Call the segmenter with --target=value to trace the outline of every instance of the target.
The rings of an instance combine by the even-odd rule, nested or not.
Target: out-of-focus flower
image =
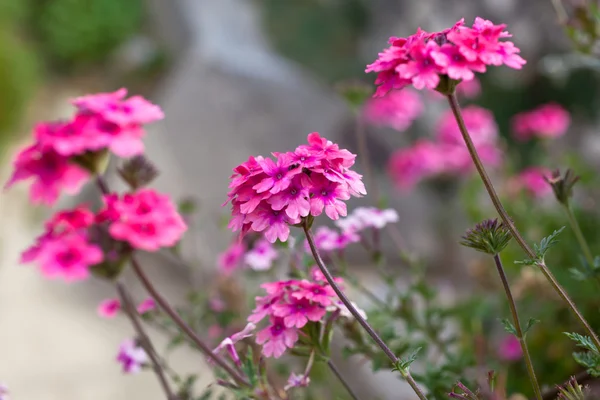
[[[519,340],[518,338],[513,335],[507,335],[503,337],[498,346],[498,351],[497,349],[498,356],[501,360],[510,362],[520,360],[523,355]]]
[[[226,274],[230,274],[241,266],[241,263],[246,250],[244,243],[236,241],[232,243],[223,253],[219,254],[217,262],[219,267],[222,272]]]
[[[296,374],[292,372],[289,377],[287,383],[284,387],[284,390],[287,391],[293,388],[304,387],[308,387],[310,383],[310,378],[306,375],[305,374],[297,375]]]
[[[462,81],[458,84],[456,88],[456,92],[459,96],[463,96],[464,98],[471,99],[475,98],[479,96],[481,92],[481,85],[479,79],[475,77],[474,79],[466,81]]]
[[[428,32],[418,29],[416,33],[406,38],[390,37],[389,42],[390,46],[379,53],[378,59],[366,67],[366,72],[374,72],[378,74],[375,83],[378,87],[375,96],[382,96],[394,89],[400,89],[411,84],[417,89],[437,89],[441,76],[446,76],[453,80],[469,81],[474,79],[474,72],[484,73],[488,65],[498,66],[503,64],[511,68],[520,69],[526,62],[518,55],[519,50],[512,42],[500,40],[511,36],[505,30],[506,24],[495,25],[490,21],[477,17],[472,27],[464,26],[464,20],[458,21],[452,28],[439,32]]]
[[[129,374],[134,374],[140,372],[143,365],[148,362],[148,357],[146,353],[135,341],[136,340],[126,339],[120,346],[117,357],[117,361],[122,365],[123,372]]]
[[[121,308],[121,303],[119,299],[115,298],[109,298],[111,299],[106,299],[101,302],[98,307],[97,311],[100,316],[104,318],[113,318],[117,315]]]
[[[137,307],[137,312],[141,315],[142,315],[156,309],[156,303],[154,299],[150,297],[148,297],[140,303]]]
[[[388,164],[388,169],[390,176],[395,184],[402,189],[410,189],[424,178],[435,175],[443,171],[445,162],[445,155],[442,151],[440,146],[432,142],[421,140],[411,147],[400,149],[393,153]]]
[[[257,327],[252,323],[248,323],[242,331],[236,333],[231,336],[224,339],[212,352],[217,353],[224,349],[226,350],[233,361],[238,365],[240,365],[240,359],[238,354],[235,348],[235,344],[240,341],[246,338],[250,337],[254,335],[254,331]],[[212,364],[212,360],[208,362]]]
[[[1,383],[0,384],[0,400],[10,400],[9,393],[7,386]]]
[[[343,231],[359,232],[365,229],[370,228],[381,229],[390,223],[398,222],[399,218],[398,213],[392,209],[384,209],[382,210],[375,207],[357,207],[348,217],[335,221],[336,225]]]
[[[547,178],[551,177],[551,171],[545,168],[537,167],[529,167],[521,172],[509,181],[509,187],[511,191],[515,191],[524,190],[533,197],[538,198],[544,197],[552,193],[552,186],[548,183]]]
[[[322,137],[315,131],[308,136],[308,144],[299,146],[293,153],[273,153],[276,161],[259,156],[250,158],[245,162],[234,169],[229,187],[228,200],[232,205],[232,217],[228,227],[234,231],[241,230],[242,234],[249,231],[262,232],[267,240],[272,244],[277,240],[286,241],[290,233],[289,226],[300,223],[301,218],[310,215],[317,216],[324,212],[330,218],[335,220],[347,214],[345,201],[352,196],[361,196],[366,194],[360,175],[349,169],[354,163],[355,155]]]
[[[550,103],[541,106],[531,111],[521,113],[514,116],[512,121],[515,138],[522,141],[525,141],[535,137],[540,138],[556,138],[564,135],[567,131],[570,125],[571,118],[569,112],[561,106],[555,103]]]
[[[253,269],[258,271],[262,271],[270,269],[274,261],[278,257],[278,253],[274,247],[269,241],[265,240],[259,240],[244,256],[244,262]]]
[[[339,309],[339,316],[345,318],[350,319],[354,319],[354,317],[347,307],[340,301],[328,306],[328,311],[332,312]],[[367,320],[367,315],[365,311],[357,306],[356,302],[351,301],[351,303],[357,311],[361,317],[365,320]]]
[[[491,111],[478,106],[467,106],[462,110],[462,114],[465,124],[473,142],[477,146],[484,144],[494,144],[498,137],[498,127]],[[439,121],[436,129],[438,141],[445,144],[454,144],[464,146],[464,141],[453,113],[451,110],[447,110],[442,116]]]
[[[169,196],[160,194],[151,189],[144,189],[133,193],[128,193],[121,196],[114,194],[104,196],[105,207],[98,215],[97,222],[106,222],[109,226],[108,231],[114,239],[129,243],[133,248],[148,251],[156,251],[164,247],[172,247],[180,240],[187,227]]]
[[[386,97],[372,98],[367,101],[364,107],[364,116],[367,122],[373,125],[390,127],[398,131],[403,131],[409,128],[415,119],[419,117],[423,111],[423,105],[421,99],[418,94],[410,90],[396,90],[389,93]]]

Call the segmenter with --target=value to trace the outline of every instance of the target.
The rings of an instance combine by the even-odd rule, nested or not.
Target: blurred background
[[[163,107],[167,119],[151,129],[147,139],[148,154],[162,172],[157,186],[179,198],[192,197],[200,207],[194,229],[184,244],[184,251],[194,268],[190,270],[156,257],[148,260],[160,285],[175,299],[185,285],[200,285],[215,266],[216,255],[227,247],[231,235],[222,228],[224,202],[230,169],[251,155],[293,149],[313,130],[357,153],[355,118],[338,89],[341,83],[361,81],[371,85],[375,77],[364,75],[364,69],[386,45],[389,36],[408,36],[419,26],[432,32],[452,25],[463,16],[469,24],[477,15],[507,25],[528,64],[523,70],[493,69],[482,77],[482,94],[476,103],[493,111],[502,133],[508,138],[510,116],[548,101],[557,101],[573,113],[574,126],[565,142],[598,167],[600,146],[596,129],[600,91],[598,64],[571,57],[571,45],[559,23],[551,0],[429,0],[409,1],[387,0],[0,0],[0,143],[3,178],[8,177],[12,154],[27,138],[34,121],[61,118],[71,113],[67,99],[84,94],[127,87],[131,93],[142,94]],[[113,294],[110,288],[96,281],[74,286],[43,281],[32,268],[17,266],[19,252],[37,235],[46,210],[30,208],[24,186],[0,196],[0,381],[9,385],[15,399],[97,400],[102,399],[161,399],[152,375],[122,377],[114,358],[119,341],[132,333],[126,321],[104,321],[94,315],[98,301]],[[459,197],[435,185],[421,187],[409,193],[399,193],[386,178],[386,165],[392,151],[433,130],[435,119],[426,117],[405,133],[366,126],[368,145],[379,190],[400,216],[399,228],[415,251],[425,255],[432,266],[431,278],[453,292],[471,284],[468,279],[451,279],[468,269],[456,241],[468,225],[466,213],[456,207]],[[202,361],[197,355],[180,354],[178,360],[184,368],[198,368]],[[445,104],[425,102],[426,116],[437,113]],[[78,199],[65,199],[64,205],[97,197],[92,188]],[[450,213],[453,217],[440,226],[440,215]],[[352,204],[370,204],[368,197]]]

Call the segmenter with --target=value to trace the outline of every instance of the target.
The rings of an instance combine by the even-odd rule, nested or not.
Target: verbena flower
[[[258,240],[253,246],[244,256],[244,263],[254,270],[261,271],[270,269],[274,261],[278,256],[278,252],[270,242],[266,240]]]
[[[135,249],[150,251],[156,251],[161,248],[174,246],[181,238],[187,227],[170,198],[166,195],[162,195],[151,189],[146,189],[131,193],[127,193],[123,195],[112,194],[104,196],[105,207],[101,210],[98,216],[98,222],[107,223],[109,233],[114,239],[125,242]]]
[[[150,297],[149,297],[145,299],[137,306],[137,312],[141,315],[147,313],[156,309],[156,303],[154,299]]]
[[[496,255],[502,251],[507,245],[512,237],[510,231],[505,224],[497,219],[489,219],[477,224],[473,229],[469,229],[462,238],[460,244],[491,255]]]
[[[306,387],[308,387],[310,383],[310,378],[305,374],[296,375],[296,374],[292,372],[289,377],[287,383],[284,387],[284,390],[287,391],[293,388]]]
[[[335,292],[325,281],[292,280],[264,283],[261,287],[266,290],[267,295],[256,298],[256,307],[248,318],[250,323],[257,323],[268,317],[269,325],[258,332],[256,338],[257,343],[263,345],[263,354],[267,357],[280,357],[287,348],[292,348],[298,339],[299,331],[308,323],[321,321],[328,312],[328,307],[334,304]]]
[[[45,232],[35,240],[35,244],[23,252],[21,256],[21,263],[30,263],[35,262],[39,267],[42,274],[48,278],[61,278],[68,282],[85,279],[89,276],[89,268],[103,261],[104,256],[100,247],[90,242],[88,238],[89,234],[88,230],[94,222],[94,214],[87,207],[82,205],[70,210],[58,212],[45,224]]]
[[[232,205],[232,217],[228,227],[234,231],[242,230],[242,235],[249,231],[262,232],[267,240],[272,243],[277,240],[287,241],[290,231],[289,225],[300,224],[301,218],[310,215],[317,216],[324,212],[330,219],[336,219],[347,214],[345,202],[352,196],[361,196],[366,194],[360,175],[349,169],[353,164],[356,156],[314,132],[308,135],[308,144],[299,146],[294,152],[282,153],[273,153],[275,161],[261,156],[251,157],[245,162],[234,169],[229,187],[228,200]]]
[[[390,127],[398,131],[404,131],[411,126],[414,120],[422,114],[423,110],[423,104],[419,95],[413,91],[409,90],[396,90],[390,92],[386,97],[372,98],[368,99],[364,106],[364,116],[367,122],[373,125]]]
[[[250,337],[254,335],[254,331],[257,327],[252,323],[248,323],[243,330],[234,334],[229,337],[225,338],[212,352],[217,353],[224,349],[226,350],[230,357],[236,365],[240,366],[241,364],[239,356],[235,348],[235,344],[240,341],[246,338]],[[212,365],[214,362],[211,360],[207,361]]]
[[[72,195],[77,194],[89,178],[89,173],[81,167],[69,161],[68,157],[62,156],[54,150],[42,146],[36,143],[18,153],[14,162],[14,172],[6,184],[5,190],[18,182],[30,179],[34,181],[30,187],[29,196],[32,203],[37,204],[53,205],[63,191]]]
[[[567,131],[570,125],[571,118],[569,112],[560,105],[555,103],[551,103],[540,106],[533,110],[521,113],[514,116],[512,122],[514,134],[515,138],[521,141],[526,141],[532,138],[556,138],[564,135]]]
[[[218,255],[217,260],[217,265],[222,273],[229,275],[234,271],[241,267],[243,258],[246,252],[246,247],[244,243],[240,241],[233,241],[230,245],[226,250]]]
[[[519,50],[512,42],[500,40],[512,36],[505,31],[506,24],[495,25],[490,21],[477,17],[472,27],[464,26],[464,20],[458,21],[452,28],[439,32],[426,32],[419,28],[416,33],[406,38],[391,37],[389,41],[390,46],[378,55],[378,59],[366,67],[366,72],[378,72],[375,84],[379,86],[374,96],[383,96],[391,90],[411,85],[418,89],[437,89],[441,76],[446,76],[454,80],[470,81],[474,79],[474,72],[484,73],[488,65],[498,66],[503,64],[511,68],[520,69],[526,62],[518,55]]]
[[[97,311],[100,316],[104,318],[114,318],[118,313],[121,309],[121,301],[117,298],[110,298],[102,301],[98,306]]]
[[[0,400],[10,400],[9,393],[7,386],[1,383],[0,384]]]
[[[456,86],[456,91],[457,95],[463,96],[465,98],[469,99],[473,99],[479,96],[481,92],[481,84],[478,78],[476,76],[473,80],[463,81]],[[434,92],[437,93],[439,92]]]
[[[539,167],[529,167],[520,172],[520,173],[509,182],[512,190],[523,190],[531,196],[537,198],[542,198],[552,193],[552,186],[549,184],[547,179],[551,176],[551,172],[547,168]]]
[[[498,356],[501,360],[511,362],[520,360],[523,356],[522,349],[518,338],[513,335],[505,335],[501,340],[498,346],[497,352]]]
[[[123,372],[127,374],[134,374],[140,372],[143,365],[148,363],[148,357],[145,351],[137,344],[135,340],[127,339],[121,343],[116,360],[122,365]]]
[[[358,232],[369,228],[380,229],[384,228],[387,224],[398,222],[399,218],[398,213],[392,209],[384,209],[382,210],[375,207],[358,207],[349,215],[345,218],[337,220],[335,223],[343,232]]]

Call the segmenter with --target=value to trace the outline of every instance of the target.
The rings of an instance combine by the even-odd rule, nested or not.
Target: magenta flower
[[[145,299],[137,306],[137,312],[141,315],[147,313],[156,309],[156,303],[154,299],[150,297],[149,297]]]
[[[314,240],[316,247],[320,250],[327,252],[332,251],[337,249],[337,241],[338,233],[334,230],[326,226],[319,226],[315,231],[314,236]],[[305,251],[310,254],[311,250],[307,240],[305,240],[304,247]]]
[[[471,99],[475,98],[479,96],[481,92],[481,85],[479,80],[475,77],[474,79],[467,81],[463,81],[457,85],[456,89],[456,93],[464,97],[464,98]],[[440,94],[437,91],[436,93]]]
[[[240,231],[244,234],[250,231],[261,232],[269,242],[287,241],[290,231],[289,225],[299,224],[302,218],[311,214],[316,217],[324,211],[331,219],[336,219],[345,214],[345,202],[352,196],[363,196],[366,192],[360,175],[349,169],[354,163],[355,155],[314,132],[308,135],[308,144],[299,146],[293,153],[272,153],[276,161],[259,157],[251,157],[244,163],[235,168],[230,183],[227,203],[232,202],[232,217],[228,226],[234,231]]]
[[[476,146],[483,144],[495,144],[498,138],[498,127],[492,112],[478,106],[466,106],[462,111],[464,121],[471,138]],[[437,125],[437,138],[440,143],[453,144],[464,146],[464,142],[457,123],[451,110],[447,110],[440,119]]]
[[[258,271],[262,271],[270,269],[274,261],[278,257],[278,253],[270,242],[266,240],[261,240],[254,244],[253,248],[244,255],[244,262],[253,269]]]
[[[545,180],[545,177],[551,177],[551,171],[545,168],[539,167],[529,167],[521,172],[508,183],[513,191],[524,190],[531,196],[537,198],[542,198],[552,193],[551,185]]]
[[[367,122],[377,126],[388,126],[398,131],[403,131],[409,128],[415,119],[419,117],[423,111],[423,104],[418,94],[411,90],[394,90],[384,97],[379,97],[368,99],[364,107],[364,116]]]
[[[273,315],[284,318],[284,323],[287,328],[295,327],[300,329],[310,321],[320,321],[326,313],[326,309],[318,303],[315,303],[305,298],[300,299],[295,299],[288,303],[284,304],[275,304],[273,307]]]
[[[246,248],[243,242],[235,241],[222,253],[218,255],[217,264],[221,272],[225,273],[226,275],[230,274],[241,266],[241,262],[243,258],[246,251]]]
[[[50,149],[43,149],[40,145],[34,144],[24,149],[18,154],[14,163],[14,172],[4,188],[9,188],[14,184],[22,180],[34,179],[30,189],[30,198],[32,202],[38,204],[53,205],[60,195],[63,190],[72,195],[77,194],[89,177],[89,173],[75,164],[69,162],[68,158],[62,156]]]
[[[121,308],[121,301],[117,298],[111,298],[103,300],[99,305],[97,310],[98,315],[104,318],[113,318],[117,315]]]
[[[262,352],[265,357],[272,357],[277,358],[281,357],[287,348],[292,348],[298,339],[298,331],[294,328],[286,328],[283,318],[271,317],[270,320],[270,325],[257,333],[256,338],[256,343],[263,346]]]
[[[551,103],[541,106],[531,111],[518,114],[514,117],[512,122],[513,126],[513,130],[516,138],[521,141],[525,141],[534,137],[541,138],[556,138],[564,135],[568,130],[570,123],[570,117],[569,112],[559,105],[554,103]]]
[[[176,207],[167,195],[162,195],[151,189],[145,189],[132,193],[128,193],[121,196],[114,194],[104,196],[105,207],[100,213],[98,217],[99,222],[107,222],[109,226],[109,233],[114,239],[127,242],[134,248],[149,251],[155,251],[161,248],[174,246],[181,238],[187,227],[185,223],[177,211]]]
[[[328,285],[324,286],[319,283],[315,283],[304,280],[299,282],[300,290],[291,293],[291,297],[292,297],[298,300],[302,299],[306,299],[319,304],[325,307],[331,305],[332,299],[336,297],[334,290]]]
[[[446,156],[440,147],[434,143],[423,140],[416,142],[412,147],[400,149],[393,153],[388,164],[388,171],[394,183],[401,189],[410,189],[421,180],[427,177],[440,173],[444,169],[445,159]]]
[[[378,75],[375,83],[378,87],[375,96],[379,97],[394,89],[400,89],[410,84],[419,89],[436,89],[441,75],[447,75],[450,79],[468,81],[474,79],[474,72],[485,72],[487,65],[504,65],[519,70],[526,62],[518,55],[519,49],[511,42],[501,40],[511,36],[504,31],[505,25],[495,25],[491,22],[478,17],[471,28],[465,26],[462,20],[449,29],[439,32],[428,33],[419,28],[416,33],[406,38],[390,38],[389,47],[379,54],[378,59],[366,67],[366,72],[376,72]]]
[[[235,348],[235,344],[240,341],[244,339],[253,335],[256,327],[253,323],[248,323],[245,328],[241,331],[232,335],[232,336],[225,338],[212,352],[217,353],[224,349],[225,349],[234,363],[239,366],[241,365],[240,359],[238,354]],[[215,363],[211,360],[208,360],[209,364],[213,365]]]
[[[57,212],[45,225],[46,231],[36,239],[36,243],[21,254],[21,263],[30,263],[35,262],[39,267],[43,275],[49,278],[61,277],[68,282],[85,279],[89,276],[89,268],[103,261],[104,255],[99,246],[88,241],[88,230],[94,221],[92,213],[84,206],[80,206],[72,210]]]
[[[122,366],[123,372],[127,374],[135,374],[141,371],[141,369],[148,361],[148,357],[146,353],[134,340],[129,339],[124,341],[123,341],[119,348],[119,351],[116,359]]]
[[[523,355],[521,346],[518,338],[513,335],[507,335],[502,338],[499,344],[497,352],[500,359],[507,362],[517,361],[521,359]]]

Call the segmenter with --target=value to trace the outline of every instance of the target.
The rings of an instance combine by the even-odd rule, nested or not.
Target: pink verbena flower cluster
[[[121,196],[113,195],[105,196],[105,207],[96,215],[84,205],[68,210],[57,212],[45,225],[45,232],[37,238],[35,244],[22,253],[21,263],[37,262],[43,275],[49,278],[60,277],[67,281],[81,280],[87,278],[91,267],[104,261],[106,257],[99,243],[104,242],[100,226],[108,226],[108,234],[111,239],[136,249],[155,251],[162,247],[172,246],[179,240],[187,228],[170,200],[149,189]]]
[[[98,315],[104,318],[114,318],[118,314],[122,307],[121,301],[117,298],[110,298],[102,301],[98,306],[97,311]],[[138,314],[142,315],[156,309],[156,305],[155,300],[149,297],[144,300],[137,306],[137,310]]]
[[[524,191],[529,195],[535,198],[542,198],[552,193],[552,189],[550,184],[545,180],[553,175],[549,169],[542,167],[528,167],[522,171],[516,176],[510,179],[508,183],[510,192],[515,193],[522,191]]]
[[[287,241],[290,232],[289,225],[299,224],[302,218],[310,215],[317,216],[324,212],[330,218],[335,220],[347,214],[345,201],[352,196],[363,196],[366,191],[360,175],[350,169],[355,160],[355,155],[313,132],[308,135],[308,144],[299,146],[294,152],[273,153],[275,160],[261,156],[249,158],[246,162],[235,168],[231,180],[228,197],[232,204],[232,217],[228,227],[235,231],[241,230],[243,234],[249,231],[263,232],[266,239],[273,244],[276,240]]]
[[[449,109],[441,118],[438,124],[436,140],[432,141],[422,139],[416,142],[413,146],[396,151],[391,157],[388,167],[390,175],[399,188],[406,189],[411,188],[421,180],[442,174],[464,174],[469,173],[474,169],[467,149],[464,144],[458,125],[451,111]],[[502,153],[499,148],[498,141],[498,129],[493,115],[489,110],[476,106],[468,106],[463,109],[463,117],[469,133],[481,158],[487,165],[496,166],[502,162]]]
[[[263,345],[263,354],[267,357],[281,357],[287,348],[292,348],[298,339],[299,331],[308,323],[321,321],[327,313],[327,308],[335,304],[336,296],[334,291],[328,284],[322,274],[313,274],[314,281],[304,280],[292,280],[272,282],[260,286],[266,290],[267,295],[260,297],[256,297],[256,307],[248,318],[248,322],[257,323],[268,316],[269,322],[268,326],[257,333],[256,342]]]
[[[76,194],[89,177],[89,170],[83,167],[78,159],[105,151],[109,151],[120,157],[128,157],[142,153],[144,149],[142,139],[145,134],[143,125],[160,120],[164,117],[159,107],[137,95],[125,100],[127,92],[124,88],[112,93],[102,93],[78,98],[72,101],[76,108],[76,113],[72,119],[65,121],[42,122],[34,128],[34,143],[22,150],[16,157],[14,173],[6,184],[7,188],[20,181],[31,179],[34,181],[30,189],[31,202],[52,205],[63,190],[69,194]]]
[[[392,37],[389,40],[390,47],[379,53],[378,59],[366,67],[366,72],[378,72],[375,84],[379,86],[374,96],[383,96],[392,89],[400,89],[411,84],[417,89],[435,89],[440,81],[440,75],[447,75],[450,79],[468,81],[474,79],[474,72],[484,73],[488,65],[498,66],[503,64],[514,69],[520,69],[526,62],[517,54],[521,51],[511,42],[500,40],[512,36],[505,30],[506,24],[496,25],[477,16],[472,27],[464,26],[464,20],[458,21],[452,28],[439,32],[428,32],[418,29],[416,33],[406,38]]]
[[[364,107],[364,116],[367,122],[373,125],[390,127],[398,131],[404,131],[410,127],[414,120],[418,118],[423,112],[423,104],[421,98],[416,92],[409,90],[394,90],[384,97],[369,98]]]
[[[279,253],[275,248],[271,242],[261,238],[252,242],[249,249],[244,240],[240,241],[236,240],[222,253],[218,257],[217,264],[221,272],[227,275],[241,268],[248,267],[257,271],[262,271],[270,269],[275,261],[279,257]]]
[[[568,111],[558,104],[550,103],[541,106],[533,110],[517,114],[513,118],[512,123],[515,138],[521,141],[526,141],[535,138],[556,138],[564,135],[568,130],[570,123],[570,115]]]

